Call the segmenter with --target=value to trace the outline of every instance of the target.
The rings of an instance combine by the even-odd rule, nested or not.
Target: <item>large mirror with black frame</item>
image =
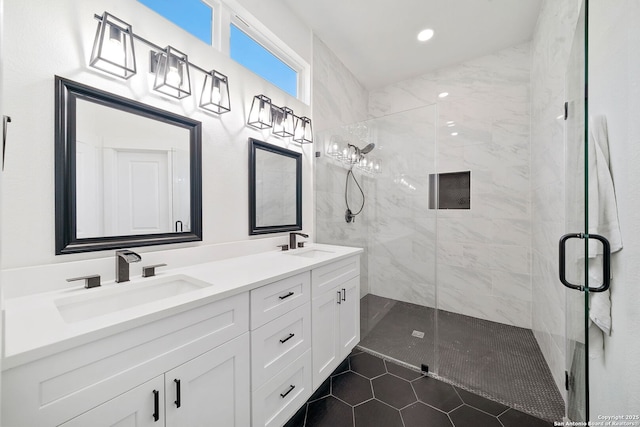
[[[302,226],[302,157],[301,153],[293,151],[250,138],[249,161],[249,234],[253,235],[301,230]]]
[[[55,80],[56,124],[55,144],[56,254],[63,254],[130,247],[178,243],[202,240],[202,224],[201,123],[193,120],[56,76]]]

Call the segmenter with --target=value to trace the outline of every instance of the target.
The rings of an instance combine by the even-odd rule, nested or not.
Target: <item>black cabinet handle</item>
[[[295,334],[294,333],[290,333],[288,337],[284,339],[278,340],[281,342],[279,343],[284,343],[294,337]]]
[[[181,383],[179,379],[174,379],[174,383],[176,384],[176,399],[174,403],[175,403],[177,408],[180,408],[181,404]]]
[[[285,295],[281,296],[279,296],[279,299],[283,300],[295,294],[293,293],[295,292],[291,292],[291,291]]]
[[[153,414],[154,422],[157,422],[159,419],[159,391],[157,390],[153,390],[154,398],[154,410]]]
[[[339,290],[337,292],[338,296],[338,300],[337,303],[340,304],[341,304],[342,298],[341,291]]]
[[[566,269],[565,265],[566,259],[566,241],[573,238],[577,238],[581,239],[588,238],[592,238],[601,242],[603,246],[603,283],[601,286],[594,288],[588,287],[589,292],[603,292],[610,288],[610,262],[611,258],[610,245],[608,241],[605,237],[595,234],[571,233],[562,236],[559,241],[559,278],[563,285],[569,288],[581,291],[585,291],[585,287],[568,282],[566,278]]]
[[[290,386],[289,390],[284,393],[282,393],[279,395],[283,398],[285,398],[295,387],[294,385],[290,385]]]
[[[342,288],[342,301],[346,301],[346,289],[344,288]]]
[[[3,116],[3,120],[2,149],[2,170],[4,170],[5,160],[6,147],[7,131],[7,124],[11,122],[11,118],[8,116]]]

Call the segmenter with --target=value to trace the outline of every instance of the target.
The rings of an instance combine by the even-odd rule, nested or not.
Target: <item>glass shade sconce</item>
[[[272,134],[282,137],[290,137],[294,136],[295,115],[292,110],[286,107],[282,107],[273,106],[272,112],[273,116],[273,125]]]
[[[136,74],[136,70],[135,55],[133,41],[133,33],[132,26],[105,11],[100,18],[95,37],[90,61],[90,65],[95,68],[117,77],[127,79]]]
[[[95,68],[126,80],[136,74],[136,63],[133,39],[150,47],[150,72],[155,74],[153,89],[176,99],[182,99],[191,95],[191,83],[190,74],[191,70],[196,70],[204,74],[204,80],[199,107],[205,111],[222,114],[230,111],[229,82],[226,76],[214,70],[209,71],[190,62],[186,54],[170,46],[163,48],[144,38],[134,33],[130,25],[105,11],[102,15],[94,15],[95,19],[99,21],[89,65]]]
[[[230,111],[230,102],[227,76],[226,76],[213,70],[205,76],[199,107],[203,109],[219,114],[222,114]]]
[[[253,100],[247,124],[258,129],[264,129],[271,128],[273,124],[273,109],[271,99],[263,95],[256,95]]]
[[[191,95],[191,91],[189,71],[189,65],[187,55],[168,45],[164,50],[157,52],[151,51],[150,58],[150,72],[155,73],[154,90],[165,94],[177,99],[181,99]]]
[[[297,118],[294,131],[293,141],[301,143],[313,143],[312,127],[310,118],[305,117]]]
[[[311,121],[308,117],[298,117],[294,114],[293,110],[287,107],[281,107],[274,105],[268,97],[264,95],[256,95],[253,99],[247,124],[255,128],[262,130],[272,128],[271,134],[281,137],[292,137],[294,142],[303,143],[313,143]]]
[[[368,157],[368,153],[372,150],[374,144],[369,144],[365,149],[361,149],[354,145],[342,140],[342,138],[336,135],[330,137],[326,152],[327,155],[352,168],[355,166],[358,170],[371,174],[378,174],[382,173],[382,163],[380,159],[375,157]]]

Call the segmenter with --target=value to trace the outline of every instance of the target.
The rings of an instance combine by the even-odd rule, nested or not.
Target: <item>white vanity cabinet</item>
[[[312,270],[312,342],[313,364],[313,388],[317,389],[339,364],[351,351],[360,340],[360,266],[359,255],[331,263]]]
[[[245,334],[212,350],[105,403],[61,425],[61,427],[120,427],[129,426],[133,427],[160,426],[170,427],[199,426],[209,426],[214,419],[217,425],[241,427],[249,425],[249,415],[246,409],[249,405],[249,333]]]
[[[221,425],[243,427],[249,425],[250,377],[249,346],[249,304],[248,291],[225,299],[206,304],[101,338],[4,371],[2,385],[3,408],[1,425],[5,427],[58,426],[186,426],[210,425],[211,418],[228,420]],[[179,379],[181,388],[181,408],[176,408],[177,393],[175,379]],[[154,389],[157,393],[158,421],[153,418],[156,407]]]

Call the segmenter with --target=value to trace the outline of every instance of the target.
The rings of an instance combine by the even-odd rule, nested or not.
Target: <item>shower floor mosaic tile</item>
[[[308,401],[284,427],[501,427],[551,427],[552,423],[533,417],[509,407],[474,394],[362,351],[356,348],[321,386]]]
[[[441,378],[453,384],[532,415],[552,421],[561,420],[564,414],[564,403],[535,338],[531,330],[497,323],[455,313],[439,310],[437,319],[438,339],[436,354],[435,333],[436,326],[435,309],[368,294],[361,299],[361,341],[358,345],[369,351],[412,366],[425,364]],[[415,336],[414,330],[425,334],[422,338]]]

